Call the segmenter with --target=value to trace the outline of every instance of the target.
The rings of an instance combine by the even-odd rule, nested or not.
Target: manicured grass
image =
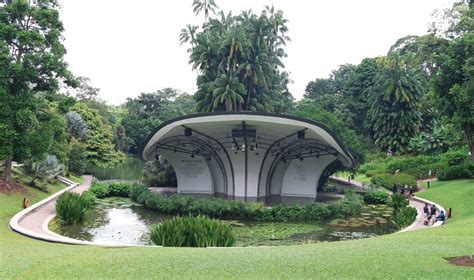
[[[370,183],[371,179],[372,178],[365,176],[367,175],[360,173],[358,173],[354,176],[356,177],[352,180],[363,183]],[[350,174],[349,172],[338,172],[336,175],[339,177],[343,178],[347,180]]]
[[[34,279],[51,277],[60,278],[170,278],[342,278],[413,278],[474,279],[474,268],[450,266],[442,257],[468,255],[474,253],[474,180],[459,180],[450,182],[441,182],[419,195],[440,202],[443,206],[455,208],[455,218],[444,226],[405,233],[388,235],[370,239],[291,246],[248,248],[119,248],[105,248],[54,244],[30,239],[12,232],[6,228],[9,217],[21,209],[21,205],[4,207],[5,204],[12,204],[13,196],[0,195],[1,224],[0,235],[0,278]]]

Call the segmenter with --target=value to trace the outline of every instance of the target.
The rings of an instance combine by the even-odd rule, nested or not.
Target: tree
[[[208,20],[209,14],[210,12],[215,13],[215,11],[218,7],[214,0],[194,0],[192,5],[193,7],[193,12],[197,15],[198,15],[202,12],[204,12],[205,18],[205,22],[209,21]]]
[[[287,86],[290,81],[287,72],[283,71],[284,66],[281,60],[287,56],[283,48],[289,39],[286,35],[287,29],[286,24],[287,20],[283,16],[283,12],[272,7],[257,15],[248,10],[234,17],[231,13],[226,14],[222,11],[218,12],[219,17],[210,19],[196,35],[195,45],[190,54],[190,65],[199,71],[197,81],[198,89],[195,94],[196,104],[195,110],[199,112],[222,111],[255,111],[282,112],[289,109],[293,100]]]
[[[86,149],[85,154],[88,163],[92,165],[103,167],[111,167],[117,165],[125,160],[125,155],[121,152],[115,150],[115,146],[113,143],[113,135],[111,127],[105,124],[97,110],[91,109],[85,103],[78,102],[70,109],[81,115],[82,118],[87,125],[87,131],[88,131],[85,142]]]
[[[29,2],[25,0],[13,0],[0,7],[0,74],[1,78],[0,87],[2,113],[0,121],[2,130],[0,142],[0,154],[6,163],[4,174],[4,181],[11,182],[11,165],[12,159],[23,160],[44,156],[45,150],[37,147],[43,147],[45,133],[35,129],[39,124],[35,115],[36,109],[33,94],[39,91],[53,91],[58,88],[58,80],[62,79],[69,85],[73,84],[72,76],[67,69],[67,65],[64,60],[65,49],[61,42],[63,26],[59,18],[56,1],[50,0]]]
[[[137,153],[144,136],[150,133],[164,121],[187,114],[192,111],[195,104],[193,98],[189,95],[184,93],[180,94],[177,90],[170,88],[167,88],[150,93],[142,93],[136,98],[128,98],[124,106],[128,113],[122,119],[120,123],[124,130],[125,138],[123,139],[130,153]],[[118,126],[116,129],[116,136],[118,136],[117,132]]]
[[[101,90],[90,85],[90,78],[84,77],[78,77],[77,79],[78,85],[76,89],[75,88],[75,93],[76,97],[80,100],[92,100],[96,99],[100,91]]]
[[[380,73],[378,73],[373,89],[369,97],[370,110],[369,111],[369,123],[373,131],[373,137],[377,145],[383,150],[392,149],[402,153],[407,152],[410,140],[418,132],[422,118],[420,111],[420,100],[424,93],[424,79],[416,69],[404,63],[398,55],[393,56],[380,58],[378,61],[383,67]]]
[[[439,66],[433,77],[432,82],[436,99],[436,104],[440,112],[451,119],[456,126],[462,130],[470,149],[471,155],[474,159],[474,60],[474,5],[462,2],[454,3],[453,7],[445,12],[444,17],[448,22],[446,25],[446,30],[437,36],[443,36],[449,39],[448,47],[444,53],[438,57],[437,62]]]
[[[194,49],[196,39],[195,36],[198,29],[198,26],[187,24],[185,28],[181,29],[181,32],[179,36],[180,44],[181,45],[189,42],[192,48],[188,49],[188,52],[192,52]]]

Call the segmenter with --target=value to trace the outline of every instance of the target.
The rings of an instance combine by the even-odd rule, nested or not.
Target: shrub
[[[108,184],[108,196],[128,197],[130,192],[131,185],[130,183],[120,182],[113,182]]]
[[[393,193],[390,200],[389,205],[396,209],[399,209],[404,208],[408,206],[408,201],[406,197],[402,194],[398,193]]]
[[[438,176],[438,179],[442,181],[457,179],[461,179],[474,178],[474,161],[470,161],[463,164],[451,166],[445,166]]]
[[[417,214],[417,210],[415,208],[411,207],[404,207],[396,210],[393,214],[391,218],[391,222],[399,229],[403,228],[410,225],[415,219]]]
[[[234,245],[236,240],[234,233],[232,231],[231,225],[199,215],[195,217],[190,216],[184,217],[177,217],[165,221],[160,224],[152,226],[150,232],[150,237],[154,244],[162,246],[185,247],[230,247]]]
[[[94,199],[88,191],[80,195],[76,193],[69,192],[65,192],[59,196],[56,202],[56,212],[59,219],[61,223],[66,224],[72,224],[81,221],[83,218],[87,209],[92,205]]]
[[[398,185],[402,186],[406,185],[413,191],[417,190],[417,184],[415,178],[409,174],[401,173],[393,174],[386,173],[382,174],[378,174],[372,177],[371,181],[375,186],[379,187],[383,187],[389,190],[392,190],[394,185]]]
[[[383,204],[387,204],[389,200],[389,196],[387,192],[381,190],[377,190],[376,189],[372,190],[369,190],[364,196],[364,200],[366,203]]]
[[[262,202],[245,202],[235,201],[217,198],[201,199],[195,199],[191,197],[177,194],[168,197],[158,194],[152,194],[146,187],[135,185],[130,190],[130,197],[135,201],[142,204],[147,208],[168,214],[189,215],[195,216],[200,215],[205,215],[212,218],[227,219],[238,219],[264,221],[310,220],[322,220],[334,217],[345,217],[351,215],[359,214],[362,210],[363,206],[362,198],[356,194],[348,192],[344,198],[332,203],[311,203],[303,205],[292,205],[280,204],[270,208],[265,207]]]
[[[97,198],[103,198],[108,196],[109,194],[109,190],[108,185],[101,183],[94,182],[92,185],[89,189]]]

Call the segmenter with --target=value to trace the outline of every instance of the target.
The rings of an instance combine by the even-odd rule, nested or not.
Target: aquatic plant
[[[236,240],[235,235],[232,231],[232,226],[228,224],[200,215],[195,217],[191,216],[181,217],[176,217],[156,225],[151,226],[150,237],[154,244],[162,246],[179,247],[230,247],[234,245]]]

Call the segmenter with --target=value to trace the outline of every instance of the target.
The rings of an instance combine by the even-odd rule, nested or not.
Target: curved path
[[[403,232],[416,230],[421,229],[428,228],[432,226],[439,226],[443,224],[443,222],[437,222],[430,226],[424,226],[423,208],[425,203],[432,205],[433,203],[437,207],[439,211],[443,211],[447,213],[445,209],[440,205],[436,203],[414,196],[412,200],[409,203],[410,206],[417,209],[417,215],[415,221],[409,226],[398,232]],[[332,179],[345,184],[349,184],[355,187],[359,190],[363,191],[367,191],[367,186],[363,183],[356,181],[352,180],[348,181],[344,178],[333,176],[330,178]],[[433,181],[435,179],[429,179],[429,181]]]
[[[88,189],[92,182],[93,177],[89,175],[85,175],[81,177],[84,179],[84,183],[80,185],[71,183],[67,183],[67,187],[61,191],[56,193],[49,197],[25,209],[18,213],[11,219],[9,224],[11,229],[24,235],[38,239],[55,242],[74,244],[90,244],[91,242],[82,241],[69,238],[62,236],[50,231],[48,228],[48,223],[56,214],[55,207],[55,203],[59,195],[67,191],[70,191],[80,193]]]

